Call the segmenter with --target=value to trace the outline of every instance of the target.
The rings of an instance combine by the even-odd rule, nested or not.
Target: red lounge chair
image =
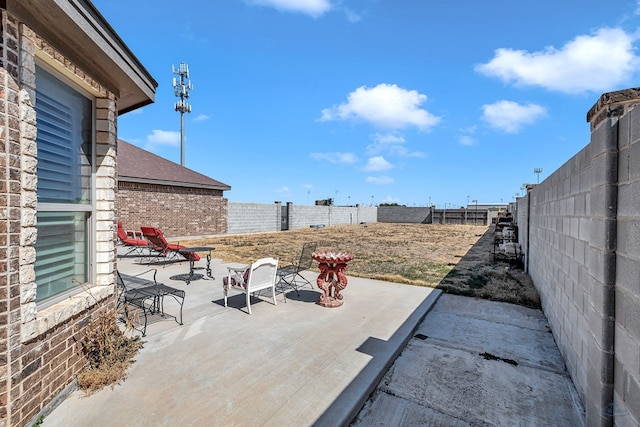
[[[123,227],[121,221],[117,221],[117,236],[120,243],[131,249],[123,256],[126,256],[135,251],[139,255],[144,255],[144,249],[150,250],[149,243],[148,241],[142,238],[142,236],[138,237],[135,232],[127,232]]]
[[[146,226],[142,226],[141,229],[143,235],[150,243],[153,249],[158,252],[163,256],[168,257],[179,255],[183,256],[186,259],[196,261],[200,260],[200,256],[195,252],[180,252],[181,249],[185,249],[187,247],[182,245],[169,243],[164,236],[162,232],[159,228]]]

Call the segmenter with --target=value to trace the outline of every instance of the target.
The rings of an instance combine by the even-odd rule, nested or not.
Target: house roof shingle
[[[203,188],[227,191],[232,188],[226,184],[189,169],[122,140],[118,140],[117,157],[117,175],[119,180],[124,181],[197,188]]]

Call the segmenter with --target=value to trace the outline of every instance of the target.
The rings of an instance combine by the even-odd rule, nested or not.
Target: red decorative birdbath
[[[323,291],[317,303],[317,304],[326,307],[339,307],[343,305],[343,297],[341,293],[346,287],[348,282],[344,272],[347,268],[347,263],[355,257],[351,254],[342,252],[322,251],[324,252],[313,252],[311,256],[314,260],[319,262],[320,273],[317,279],[317,287]]]

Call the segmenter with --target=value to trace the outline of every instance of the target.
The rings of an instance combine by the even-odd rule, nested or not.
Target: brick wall
[[[55,397],[60,395],[73,384],[77,374],[85,367],[86,359],[81,352],[80,342],[84,335],[85,328],[90,318],[94,318],[102,312],[113,310],[115,306],[115,299],[103,299],[100,303],[78,313],[35,339],[22,344],[19,355],[14,362],[16,366],[15,374],[11,381],[13,385],[11,407],[12,407],[11,422],[6,424],[15,426],[30,425],[40,413],[45,413]]]
[[[152,226],[160,228],[168,239],[175,240],[186,237],[191,237],[227,234],[227,199],[223,198],[221,190],[214,190],[119,181],[118,186],[117,196],[118,218],[126,229],[139,230],[141,226]]]
[[[19,334],[20,305],[19,300],[20,294],[18,272],[18,251],[13,249],[20,238],[20,227],[19,220],[13,212],[19,211],[20,189],[20,134],[19,87],[19,67],[18,25],[2,10],[0,36],[2,40],[2,66],[0,70],[0,99],[2,111],[0,127],[1,144],[0,149],[0,185],[2,189],[0,196],[0,352],[0,426],[9,425],[11,417],[10,404],[13,395],[15,395],[14,382],[19,373],[19,362],[15,361],[12,351],[20,345]]]
[[[84,365],[84,361],[78,351],[77,341],[88,318],[114,306],[115,274],[115,176],[116,106],[115,97],[24,25],[18,22],[5,10],[0,10],[0,36],[3,47],[0,54],[0,242],[0,427],[26,425],[72,382]],[[96,97],[96,199],[95,282],[86,284],[83,290],[58,303],[43,307],[36,304],[35,259],[37,188],[36,167],[37,163],[35,97],[35,71],[36,58],[55,69],[62,70],[73,80]]]

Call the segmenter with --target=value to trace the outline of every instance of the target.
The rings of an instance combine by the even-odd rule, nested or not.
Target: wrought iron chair
[[[251,295],[258,291],[265,289],[271,289],[274,305],[277,305],[275,290],[276,282],[276,274],[278,267],[278,260],[274,258],[262,258],[247,266],[235,267],[228,267],[228,276],[223,278],[224,305],[227,307],[227,302],[228,290],[231,288],[238,290],[246,294],[246,306],[249,314],[252,314],[250,302]]]
[[[311,269],[313,262],[311,255],[316,249],[318,244],[317,242],[308,242],[303,245],[301,254],[299,259],[291,264],[280,267],[277,272],[278,279],[278,283],[283,289],[283,295],[284,293],[284,287],[289,287],[296,291],[296,293],[299,297],[299,288],[308,285],[313,289],[313,286],[311,282],[301,275],[302,271]]]

